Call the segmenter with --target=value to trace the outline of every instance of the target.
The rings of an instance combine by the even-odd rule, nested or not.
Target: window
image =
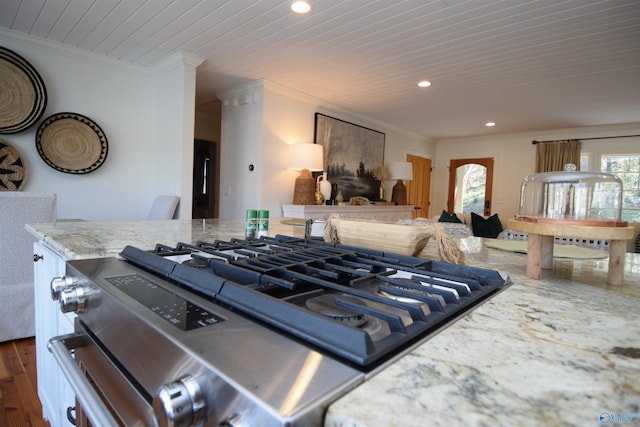
[[[460,189],[462,194],[456,194],[456,208],[454,211],[466,214],[473,212],[483,216],[484,211],[486,186],[486,174],[487,168],[478,164],[467,164],[457,168],[456,185],[456,192]]]
[[[634,222],[640,222],[640,154],[602,154],[600,157],[600,171],[614,174],[620,178],[623,184],[622,207],[621,219],[625,221]]]
[[[580,160],[580,166],[579,170],[582,171],[588,171],[590,170],[591,160],[592,155],[589,153],[581,153]]]

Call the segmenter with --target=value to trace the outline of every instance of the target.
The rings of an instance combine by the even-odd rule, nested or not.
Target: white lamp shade
[[[309,143],[299,143],[297,144],[293,144],[289,146],[289,157],[288,168],[298,170],[307,169],[311,171],[323,171],[323,146],[319,144]]]
[[[412,180],[412,163],[408,162],[390,162],[387,166],[389,173],[389,179],[394,180]]]

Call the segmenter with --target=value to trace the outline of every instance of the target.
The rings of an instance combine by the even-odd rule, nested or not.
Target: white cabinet
[[[35,309],[36,351],[38,395],[42,405],[44,418],[48,420],[52,427],[64,427],[73,425],[67,420],[67,408],[75,406],[75,397],[66,379],[58,367],[57,363],[52,354],[48,351],[47,344],[51,337],[73,332],[73,320],[74,314],[64,314],[60,311],[58,302],[51,300],[50,283],[52,278],[63,276],[65,272],[65,259],[41,242],[35,242],[34,247],[34,254],[40,257],[34,265]]]

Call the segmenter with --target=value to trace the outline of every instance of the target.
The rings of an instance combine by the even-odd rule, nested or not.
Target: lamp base
[[[403,180],[398,180],[394,186],[392,190],[392,196],[391,201],[396,203],[398,205],[407,205],[407,191],[406,187],[403,182]]]
[[[293,200],[293,205],[316,205],[315,192],[315,181],[310,173],[309,169],[302,169],[299,176],[295,180]]]

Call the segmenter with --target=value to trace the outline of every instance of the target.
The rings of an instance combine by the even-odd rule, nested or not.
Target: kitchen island
[[[511,277],[513,285],[379,372],[374,372],[368,380],[332,404],[325,418],[325,426],[395,426],[572,425],[578,426],[621,423],[640,424],[640,323],[637,319],[640,308],[640,255],[627,254],[623,286],[606,286],[607,260],[556,260],[552,270],[543,272],[541,280],[528,279],[525,274],[527,256],[483,247],[472,237],[466,264],[500,270]],[[157,243],[171,244],[243,236],[244,220],[217,220],[122,222],[102,222],[62,221],[54,225],[28,225],[27,229],[43,243],[65,259],[76,259],[115,256],[128,244],[150,249]],[[282,224],[278,218],[271,218],[269,234],[304,235],[303,227]],[[435,242],[426,245],[436,258]]]

